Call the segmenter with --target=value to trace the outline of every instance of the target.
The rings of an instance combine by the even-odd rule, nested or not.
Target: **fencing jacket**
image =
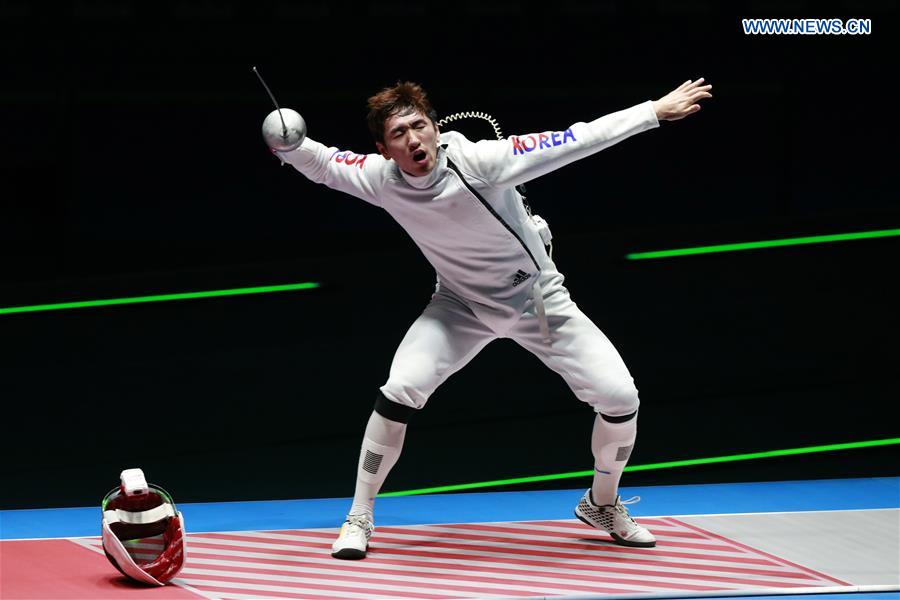
[[[472,142],[457,132],[441,132],[436,167],[424,177],[411,176],[399,169],[395,162],[376,154],[361,155],[328,147],[307,137],[297,150],[276,154],[311,180],[358,197],[387,211],[408,233],[436,271],[440,288],[446,288],[464,301],[478,317],[500,336],[519,319],[532,293],[532,286],[541,270],[555,269],[535,226],[514,187],[597,152],[631,136],[659,126],[651,100],[586,123],[576,123],[564,131],[554,131]]]

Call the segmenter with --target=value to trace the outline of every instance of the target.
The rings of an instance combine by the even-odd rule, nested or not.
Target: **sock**
[[[358,467],[358,473],[353,503],[348,514],[364,514],[372,521],[375,497],[400,455],[406,431],[406,424],[392,421],[373,411],[368,423],[363,439]]]
[[[613,504],[618,494],[618,487],[620,478],[630,456],[636,436],[636,430],[637,414],[625,422],[615,423],[607,422],[598,412],[593,428],[591,445],[594,458],[594,474],[591,490],[591,495],[595,506]]]

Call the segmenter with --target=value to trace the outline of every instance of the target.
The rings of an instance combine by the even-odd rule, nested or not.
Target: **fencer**
[[[404,82],[384,89],[368,99],[368,125],[378,153],[360,154],[324,145],[306,136],[306,124],[296,112],[285,119],[269,115],[262,132],[273,153],[314,182],[345,192],[387,211],[402,226],[434,268],[438,279],[433,295],[396,350],[387,380],[380,388],[363,437],[354,498],[331,554],[342,559],[364,559],[374,528],[374,499],[401,453],[408,422],[440,384],[474,358],[492,339],[509,338],[528,350],[564,379],[576,397],[592,406],[595,414],[590,444],[594,460],[594,479],[575,508],[575,515],[587,525],[608,532],[617,544],[647,548],[656,544],[653,534],[632,519],[618,493],[619,480],[635,443],[639,398],[632,376],[611,342],[571,299],[562,275],[548,254],[540,224],[524,207],[516,186],[594,154],[636,134],[696,113],[712,87],[701,79],[686,81],[667,95],[564,129],[474,142],[453,131],[441,132],[426,92],[416,83]]]

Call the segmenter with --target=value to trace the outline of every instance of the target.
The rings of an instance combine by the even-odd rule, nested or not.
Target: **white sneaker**
[[[614,504],[598,506],[593,501],[590,488],[588,489],[575,508],[575,516],[583,522],[592,527],[607,531],[617,544],[635,547],[654,547],[657,543],[655,537],[645,528],[633,521],[624,505],[635,503],[641,499],[637,496],[623,502],[618,495]]]
[[[332,546],[332,558],[356,560],[365,558],[368,547],[368,542],[374,530],[374,524],[367,515],[348,515],[340,531],[339,536]]]

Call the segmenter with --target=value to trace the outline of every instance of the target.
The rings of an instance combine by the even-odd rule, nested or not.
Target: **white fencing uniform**
[[[613,345],[570,299],[562,277],[548,255],[533,220],[527,214],[515,186],[597,152],[635,134],[659,126],[651,101],[588,122],[574,124],[565,131],[552,131],[474,143],[453,131],[441,133],[435,169],[423,177],[414,177],[400,170],[395,162],[376,154],[360,155],[325,146],[308,138],[296,150],[277,154],[311,180],[361,198],[386,210],[409,234],[436,271],[439,283],[430,303],[408,331],[395,354],[388,381],[381,389],[387,399],[414,408],[421,408],[440,383],[474,357],[491,340],[504,336],[515,340],[563,377],[577,397],[605,415],[617,416],[634,412],[639,402],[633,380]]]

